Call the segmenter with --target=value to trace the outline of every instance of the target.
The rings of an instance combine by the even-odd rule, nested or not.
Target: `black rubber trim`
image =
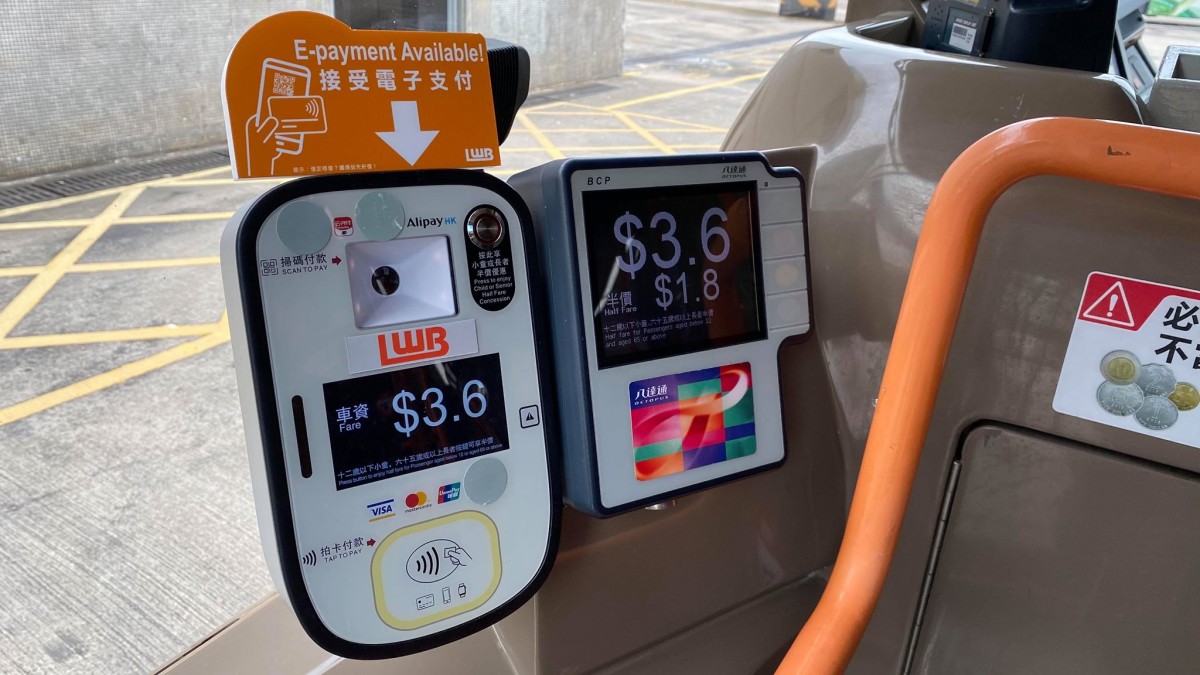
[[[294,395],[291,400],[294,430],[296,434],[301,472],[303,478],[310,478],[313,474],[309,441],[303,398],[299,395]]]
[[[806,182],[799,170],[791,167],[775,168],[761,152],[721,152],[690,156],[668,156],[592,159],[566,159],[558,168],[566,210],[566,229],[572,251],[578,250],[572,193],[570,186],[571,174],[576,171],[615,168],[632,168],[749,162],[760,162],[774,178],[798,178],[802,193],[802,223],[806,258],[808,254],[808,206]],[[606,518],[766,472],[780,467],[787,459],[786,442],[783,456],[780,460],[643,499],[611,507],[604,506],[600,491],[594,416],[589,414],[588,456],[589,462],[588,472],[594,498],[589,508],[572,502],[571,506],[591,515]],[[579,375],[580,388],[588,410],[592,407],[589,371],[585,369]],[[571,258],[569,269],[575,287],[581,284],[578,262]],[[581,347],[585,349],[584,331],[588,329],[580,312],[576,314]],[[779,347],[804,340],[806,335],[795,335],[784,339]],[[810,315],[810,334],[812,321],[811,273],[807,296]],[[761,240],[761,219],[756,239]],[[786,425],[781,431],[786,435]],[[778,351],[776,357],[778,369]]]
[[[276,545],[288,598],[303,628],[316,644],[333,654],[352,659],[380,659],[400,657],[448,644],[488,627],[515,611],[531,598],[549,575],[558,547],[561,518],[560,465],[552,444],[559,438],[557,423],[557,393],[550,375],[548,319],[541,287],[540,263],[531,229],[531,217],[523,199],[503,181],[484,173],[470,170],[432,170],[422,171],[308,177],[280,185],[260,196],[247,210],[236,237],[235,254],[246,325],[250,366],[258,409],[270,501],[275,512]],[[283,204],[317,192],[422,186],[469,185],[491,190],[507,200],[517,213],[524,241],[528,276],[526,289],[530,296],[540,388],[542,393],[542,429],[546,447],[551,515],[546,555],[537,574],[527,586],[512,599],[482,616],[437,634],[399,642],[374,645],[353,643],[336,635],[321,622],[305,586],[301,570],[283,455],[278,403],[275,396],[260,287],[256,249],[258,234],[268,217]]]

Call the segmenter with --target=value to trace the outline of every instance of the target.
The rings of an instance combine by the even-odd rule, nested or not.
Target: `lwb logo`
[[[430,326],[414,329],[384,333],[377,336],[380,364],[385,367],[424,359],[444,357],[449,351],[449,344],[446,339],[447,331],[443,326]]]
[[[351,374],[391,367],[473,354],[479,351],[475,319],[470,319],[388,332],[346,337],[348,367]]]
[[[482,147],[480,148],[467,148],[465,151],[465,157],[467,162],[475,162],[492,161],[494,158],[494,152],[492,148],[488,147]]]

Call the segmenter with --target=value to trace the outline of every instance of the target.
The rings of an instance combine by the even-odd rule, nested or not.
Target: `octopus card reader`
[[[559,160],[510,178],[533,212],[551,301],[555,368],[560,383],[577,381],[580,385],[559,387],[559,416],[567,503],[591,515],[607,516],[772,468],[785,459],[777,353],[784,342],[806,335],[810,328],[804,182],[795,169],[776,169],[759,153],[726,153],[675,157]]]

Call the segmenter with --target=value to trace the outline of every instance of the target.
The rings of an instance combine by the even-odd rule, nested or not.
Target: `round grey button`
[[[355,211],[355,219],[357,227],[368,239],[375,241],[390,241],[400,233],[405,223],[405,210],[399,199],[389,192],[375,191],[366,194],[358,201]]]
[[[483,206],[475,209],[468,215],[466,223],[466,232],[469,239],[474,245],[483,250],[490,250],[496,247],[503,239],[505,232],[505,219],[501,212],[491,207]]]
[[[288,203],[279,212],[277,228],[278,236],[286,248],[295,253],[301,255],[314,253],[324,248],[331,238],[331,221],[324,209],[312,202],[301,200]]]
[[[483,505],[495,502],[504,492],[507,486],[507,471],[504,465],[500,460],[493,458],[482,458],[473,463],[467,470],[463,480],[464,490],[468,498],[475,503]]]

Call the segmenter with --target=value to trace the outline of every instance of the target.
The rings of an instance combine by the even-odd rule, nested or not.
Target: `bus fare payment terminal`
[[[783,342],[805,335],[810,329],[804,183],[797,170],[773,168],[762,154],[741,152],[677,157],[557,160],[509,179],[533,212],[554,323],[553,350],[558,382],[579,382],[579,386],[559,386],[559,417],[564,457],[564,497],[573,507],[596,516],[608,516],[775,467],[785,459],[777,354]]]
[[[549,455],[548,364],[539,360],[542,338],[528,213],[519,197],[502,181],[475,171],[448,170],[308,178],[277,186],[237,213],[222,240],[222,261],[260,530],[275,585],[290,603],[310,637],[329,652],[353,658],[392,658],[441,645],[494,623],[530,597],[548,573],[556,546],[559,512]]]

